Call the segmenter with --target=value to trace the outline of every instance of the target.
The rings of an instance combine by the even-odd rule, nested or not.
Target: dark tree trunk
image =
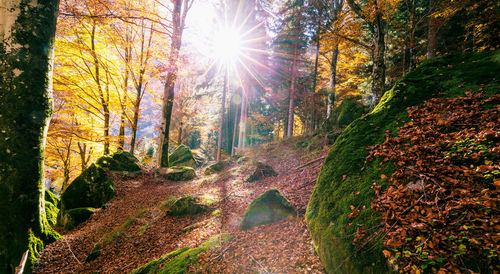
[[[51,78],[52,73],[51,68],[56,21],[59,0],[19,1],[6,2],[9,6],[0,8],[0,18],[7,19],[0,24],[0,194],[0,273],[12,273],[19,264],[23,255],[30,247],[39,252],[34,241],[36,236],[46,243],[59,237],[52,229],[45,218],[43,156],[48,123],[52,111]],[[27,272],[38,255],[31,252],[25,269]]]
[[[385,22],[382,17],[382,13],[378,13],[375,17],[373,25],[373,34],[374,40],[373,55],[372,88],[373,93],[377,96],[377,102],[382,96],[385,91],[385,39],[384,26]]]
[[[331,60],[330,67],[329,84],[329,88],[327,96],[328,96],[327,109],[327,119],[329,119],[332,111],[333,109],[333,105],[335,101],[336,83],[336,72],[338,56],[338,45],[336,45],[332,50]]]
[[[225,68],[223,92],[222,97],[221,104],[220,123],[218,131],[218,140],[216,154],[216,162],[222,161],[221,160],[221,151],[222,145],[223,131],[224,123],[225,111],[226,97],[227,89],[228,75],[227,68]]]
[[[432,58],[436,56],[437,46],[437,37],[439,25],[436,19],[431,15],[429,16],[428,27],[428,34],[427,55],[427,59]],[[435,6],[436,5],[435,0],[429,0],[429,7],[431,14],[434,10]]]

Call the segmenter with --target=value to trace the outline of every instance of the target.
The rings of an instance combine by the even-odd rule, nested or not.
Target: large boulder
[[[213,164],[205,168],[204,173],[204,175],[209,175],[222,171],[224,168],[224,163],[220,161],[218,162]]]
[[[73,229],[76,226],[90,218],[93,213],[94,213],[96,209],[89,207],[83,207],[81,208],[76,208],[63,211],[62,212],[60,216],[60,222],[64,229],[69,230]]]
[[[343,99],[336,111],[338,113],[336,119],[336,127],[342,128],[346,126],[352,122],[366,112],[365,107],[355,98],[346,97],[348,98]]]
[[[161,168],[157,170],[155,174],[156,176],[160,176],[171,181],[185,181],[190,180],[196,177],[196,173],[194,169],[194,168],[182,166],[172,166],[174,167],[166,168]]]
[[[135,156],[128,152],[124,151],[119,151],[113,154],[103,156],[98,159],[96,163],[103,168],[107,168],[112,171],[132,172],[136,172],[142,170],[139,164],[139,160]]]
[[[196,168],[196,161],[192,152],[188,146],[184,145],[179,145],[169,156],[169,166],[171,167],[176,166],[180,166]]]
[[[249,229],[255,226],[266,224],[273,223],[288,217],[296,216],[295,210],[288,200],[276,189],[273,188],[265,192],[252,202],[246,209],[240,228],[243,230]]]
[[[166,211],[168,215],[175,216],[192,215],[200,213],[206,211],[207,207],[206,205],[200,203],[194,198],[190,196],[186,196],[175,199],[172,199],[167,201],[162,204],[162,208]]]
[[[58,224],[65,226],[72,227],[65,224],[65,220],[69,220],[66,216],[66,211],[78,208],[97,208],[101,207],[110,200],[116,196],[114,183],[107,175],[103,168],[95,164],[92,164],[79,176],[70,184],[61,196],[61,210],[58,217]]]
[[[255,168],[254,172],[245,180],[249,182],[257,181],[264,178],[272,176],[277,176],[277,174],[272,167],[268,165],[261,162],[257,162]]]
[[[394,172],[394,165],[381,159],[365,162],[369,152],[366,148],[384,142],[386,131],[393,136],[398,133],[397,128],[408,119],[406,108],[417,105],[433,97],[445,96],[449,97],[462,95],[469,90],[481,90],[486,93],[498,93],[500,68],[497,54],[485,52],[460,56],[448,56],[429,60],[416,69],[409,73],[381,98],[379,103],[369,114],[352,122],[335,141],[323,165],[307,208],[306,221],[312,236],[315,250],[329,273],[388,273],[387,264],[383,254],[383,235],[378,234],[382,222],[378,213],[372,209],[371,204],[376,195],[371,185],[386,186],[388,177]],[[363,233],[363,243],[354,243],[355,236]]]

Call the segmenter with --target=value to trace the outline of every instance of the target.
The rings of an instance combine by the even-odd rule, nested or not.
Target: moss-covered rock
[[[275,176],[277,176],[277,174],[272,167],[268,165],[261,162],[257,162],[256,165],[254,172],[244,181],[249,182],[257,181],[266,177]]]
[[[186,196],[175,199],[170,199],[163,203],[162,203],[161,207],[166,210],[168,215],[175,216],[192,215],[197,214],[203,212],[207,210],[207,206],[199,202],[194,198],[190,196]]]
[[[184,247],[165,255],[160,258],[147,263],[131,272],[134,274],[150,274],[157,273],[174,274],[187,273],[190,266],[197,263],[197,257],[202,253],[207,251],[211,248],[220,246],[222,242],[230,240],[231,236],[228,234],[223,234],[212,237],[199,247],[192,248]]]
[[[101,244],[99,243],[94,246],[94,247],[88,255],[85,261],[88,262],[90,262],[94,260],[100,256],[101,252]]]
[[[197,168],[196,167],[196,161],[192,152],[188,146],[184,145],[179,145],[169,156],[169,166],[172,167],[176,166]]]
[[[136,172],[141,170],[141,167],[139,165],[139,160],[135,156],[128,152],[124,151],[119,151],[110,155],[106,155],[98,159],[96,163],[103,168],[107,168],[112,171]]]
[[[93,213],[94,213],[96,209],[94,208],[88,207],[84,207],[82,208],[76,208],[63,211],[60,215],[59,222],[60,225],[64,227],[64,229],[69,230],[73,229],[73,228],[90,218]]]
[[[238,157],[237,163],[238,165],[242,165],[242,164],[247,162],[251,160],[250,159],[248,156],[243,156],[239,158]]]
[[[213,164],[204,169],[204,175],[210,175],[215,173],[218,172],[222,171],[224,168],[224,163],[220,161],[218,162]]]
[[[45,210],[46,218],[48,222],[51,226],[55,226],[57,222],[57,218],[59,211],[59,209],[53,204],[51,202],[45,201]]]
[[[263,224],[273,223],[285,218],[292,216],[296,216],[295,210],[288,200],[276,189],[273,188],[268,190],[253,201],[251,203],[246,209],[240,228],[244,230]]]
[[[429,60],[407,75],[390,90],[386,92],[375,109],[365,116],[352,122],[335,141],[326,159],[318,178],[306,212],[306,220],[312,235],[315,248],[327,271],[339,273],[384,273],[388,271],[386,261],[382,253],[382,240],[377,228],[381,223],[376,212],[370,208],[375,194],[371,187],[373,183],[386,185],[386,176],[390,176],[395,169],[390,162],[382,164],[380,159],[365,163],[365,159],[368,154],[366,147],[384,142],[386,130],[393,134],[397,134],[397,127],[402,125],[407,119],[406,108],[420,103],[433,97],[443,96],[447,97],[463,95],[466,90],[476,91],[481,88],[484,93],[498,93],[500,66],[500,53],[484,52],[459,56],[448,56]],[[354,236],[359,227],[365,231],[365,243],[353,245]],[[356,217],[349,217],[352,205],[361,211]]]
[[[160,168],[156,173],[157,176],[161,176],[171,181],[185,181],[190,180],[196,177],[196,173],[194,169],[190,167],[180,166],[174,166],[170,168]]]
[[[366,108],[354,98],[347,97],[342,100],[342,102],[337,109],[338,115],[336,121],[337,127],[341,128],[346,126],[366,112]]]
[[[45,189],[45,201],[52,203],[54,206],[59,207],[60,205],[60,201],[59,197],[57,197],[54,193],[47,189]]]

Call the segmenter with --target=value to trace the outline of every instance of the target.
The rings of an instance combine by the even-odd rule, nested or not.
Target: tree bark
[[[329,119],[331,115],[331,113],[333,109],[333,105],[335,101],[336,83],[336,72],[338,56],[338,45],[336,45],[332,50],[329,79],[329,88],[327,96],[328,100],[327,105],[327,112],[326,116],[328,120]]]
[[[373,33],[374,41],[373,56],[372,85],[372,90],[376,97],[378,102],[385,91],[385,39],[384,26],[385,22],[380,12],[378,12],[373,23],[373,27],[374,31]]]
[[[224,76],[223,91],[221,103],[220,123],[218,131],[218,139],[216,155],[216,162],[222,161],[221,160],[221,150],[222,144],[223,130],[225,113],[226,95],[227,91],[228,73],[227,68],[226,66]]]
[[[289,99],[288,116],[287,135],[288,137],[293,136],[294,113],[294,108],[295,86],[296,73],[297,53],[297,45],[295,42],[294,46],[293,61],[292,60],[291,77],[290,84]]]
[[[233,135],[231,147],[231,155],[233,156],[235,153],[235,142],[238,129],[238,114],[239,108],[241,104],[241,99],[239,104],[236,104],[236,108],[235,112],[233,130]]]
[[[182,34],[185,16],[185,12],[181,19],[182,0],[173,0],[174,5],[172,13],[172,37],[167,75],[164,87],[164,95],[162,113],[162,120],[160,136],[160,142],[158,150],[158,163],[160,167],[168,167],[169,163],[168,158],[169,136],[169,132],[172,113],[175,87],[177,76],[178,68],[177,64],[182,42]],[[184,7],[185,10],[188,7]]]
[[[0,22],[0,217],[0,273],[12,273],[29,246],[36,250],[34,239],[36,236],[46,243],[58,237],[45,219],[43,156],[49,119],[52,112],[52,62],[54,38],[59,1],[41,0],[36,1],[18,0],[4,3],[9,6],[0,8],[0,18],[5,19]],[[28,272],[37,254],[31,254],[24,271]]]
[[[437,21],[432,15],[434,11],[435,5],[436,5],[435,0],[429,0],[429,8],[431,15],[429,15],[428,28],[428,34],[427,55],[427,59],[431,58],[436,57],[437,45],[437,37],[439,25]]]
[[[248,99],[246,96],[245,90],[243,90],[241,104],[241,110],[239,128],[238,144],[238,148],[241,149],[245,147],[246,132],[247,114],[247,103]]]

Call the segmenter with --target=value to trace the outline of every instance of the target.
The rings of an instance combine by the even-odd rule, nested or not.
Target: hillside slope
[[[470,90],[476,92],[480,90],[486,94],[499,94],[500,56],[499,52],[484,52],[459,56],[447,56],[429,60],[407,75],[382,97],[380,102],[372,112],[352,122],[338,138],[332,147],[321,171],[307,209],[306,220],[312,235],[316,251],[324,264],[328,272],[343,273],[383,273],[389,271],[383,253],[383,223],[379,214],[372,209],[372,202],[376,196],[372,186],[375,184],[383,188],[387,185],[387,178],[396,170],[393,161],[383,162],[382,158],[374,158],[369,161],[364,161],[369,154],[367,147],[382,143],[386,138],[386,131],[393,136],[397,135],[397,129],[409,119],[405,108],[418,105],[433,97],[454,97],[463,95]]]

